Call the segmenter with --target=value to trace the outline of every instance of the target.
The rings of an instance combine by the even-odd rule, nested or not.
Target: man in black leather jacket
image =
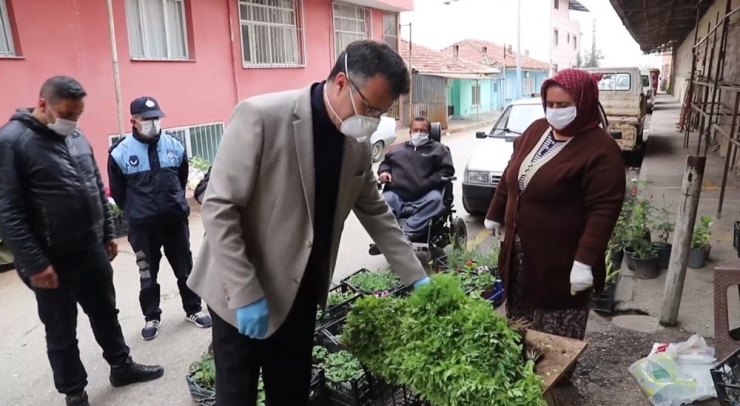
[[[159,366],[145,366],[132,361],[118,321],[111,261],[117,254],[117,246],[113,238],[112,213],[90,145],[76,124],[84,108],[85,91],[77,81],[69,77],[57,76],[47,80],[42,87],[37,106],[32,109],[20,109],[0,130],[0,233],[14,254],[19,275],[34,293],[38,303],[38,314],[46,329],[47,352],[53,372],[56,389],[66,396],[66,405],[89,406],[86,391],[87,375],[80,359],[76,333],[78,303],[89,317],[95,338],[103,350],[103,357],[111,365],[110,382],[115,387],[156,379],[162,376],[163,368]]]

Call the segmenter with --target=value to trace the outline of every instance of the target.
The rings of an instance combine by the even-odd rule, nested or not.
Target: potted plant
[[[654,229],[658,234],[658,241],[652,242],[653,248],[657,253],[658,257],[658,264],[659,268],[668,268],[672,247],[668,240],[675,227],[675,223],[670,221],[670,216],[669,207],[665,207],[665,203],[662,208],[659,209]]]
[[[594,311],[608,313],[613,313],[616,306],[615,293],[620,273],[620,269],[616,266],[615,262],[611,260],[612,254],[609,250],[606,253],[606,276],[604,288],[602,292],[593,294],[592,301],[592,308]]]
[[[124,218],[123,213],[119,206],[114,203],[111,203],[111,210],[113,219],[114,229],[114,234],[115,238],[119,238],[128,235],[128,221]]]
[[[710,227],[712,223],[712,218],[709,216],[702,216],[698,224],[696,224],[693,232],[688,260],[688,267],[694,269],[700,269],[705,267],[709,256],[709,252],[711,248],[710,242],[711,232]]]
[[[624,249],[626,248],[628,239],[628,231],[629,223],[628,212],[626,208],[627,203],[625,202],[609,241],[606,258],[612,262],[615,269],[620,269],[624,256]]]
[[[639,255],[640,259],[644,259],[643,256],[649,255],[647,251],[651,249],[651,234],[649,226],[653,208],[652,203],[647,199],[643,199],[635,198],[627,224],[625,234],[626,239],[624,251],[625,259],[629,269],[635,271],[635,263],[634,258],[638,255],[637,250],[642,250]]]
[[[633,263],[634,271],[636,277],[642,279],[652,279],[657,277],[659,273],[658,262],[658,257],[657,253],[649,242],[643,239],[644,240],[637,240],[633,246],[634,252],[631,259]]]

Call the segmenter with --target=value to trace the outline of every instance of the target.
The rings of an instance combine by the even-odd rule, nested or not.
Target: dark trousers
[[[139,298],[142,311],[146,321],[160,320],[162,312],[160,308],[160,286],[157,281],[162,256],[161,249],[164,248],[164,253],[174,272],[182,301],[184,311],[188,315],[198,312],[202,310],[201,299],[185,284],[193,266],[192,254],[190,248],[188,221],[184,221],[167,225],[155,226],[130,225],[128,239],[135,253],[142,253],[148,267],[148,277],[140,277],[141,288]]]
[[[111,365],[119,365],[126,361],[130,351],[125,343],[118,318],[113,280],[113,271],[106,248],[101,244],[93,248],[72,254],[57,256],[50,256],[50,260],[58,275],[59,285],[58,289],[39,289],[31,287],[29,280],[23,280],[34,292],[37,300],[39,317],[45,327],[48,357],[53,371],[53,377],[56,389],[63,394],[75,394],[81,392],[87,385],[87,375],[80,358],[76,333],[78,313],[78,303],[88,316],[96,341],[103,350],[103,357]]]
[[[216,371],[216,405],[221,406],[256,406],[258,380],[261,368],[266,399],[270,406],[307,406],[309,401],[314,327],[317,309],[317,299],[311,283],[306,283],[308,277],[304,279],[292,307],[285,321],[273,335],[263,340],[252,339],[239,333],[237,329],[225,321],[214,312],[210,312],[213,320],[213,348]]]

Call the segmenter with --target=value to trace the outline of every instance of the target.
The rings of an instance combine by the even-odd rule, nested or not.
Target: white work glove
[[[593,280],[592,267],[576,261],[575,260],[570,274],[571,294],[574,295],[578,292],[585,291],[593,286]]]
[[[500,223],[491,220],[485,219],[484,222],[484,226],[486,229],[491,231],[494,236],[499,238],[502,242],[504,238],[504,234]]]

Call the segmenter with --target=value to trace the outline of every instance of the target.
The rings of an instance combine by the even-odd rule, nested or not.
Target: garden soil
[[[649,406],[649,403],[628,371],[628,367],[634,362],[648,354],[654,342],[681,342],[692,334],[676,329],[663,329],[654,334],[645,334],[617,327],[608,320],[592,312],[589,321],[586,338],[589,346],[581,357],[574,375],[572,385],[561,385],[555,389],[559,405],[567,406]],[[715,399],[695,404],[705,406],[720,405]],[[712,340],[707,339],[708,344],[713,345]]]

